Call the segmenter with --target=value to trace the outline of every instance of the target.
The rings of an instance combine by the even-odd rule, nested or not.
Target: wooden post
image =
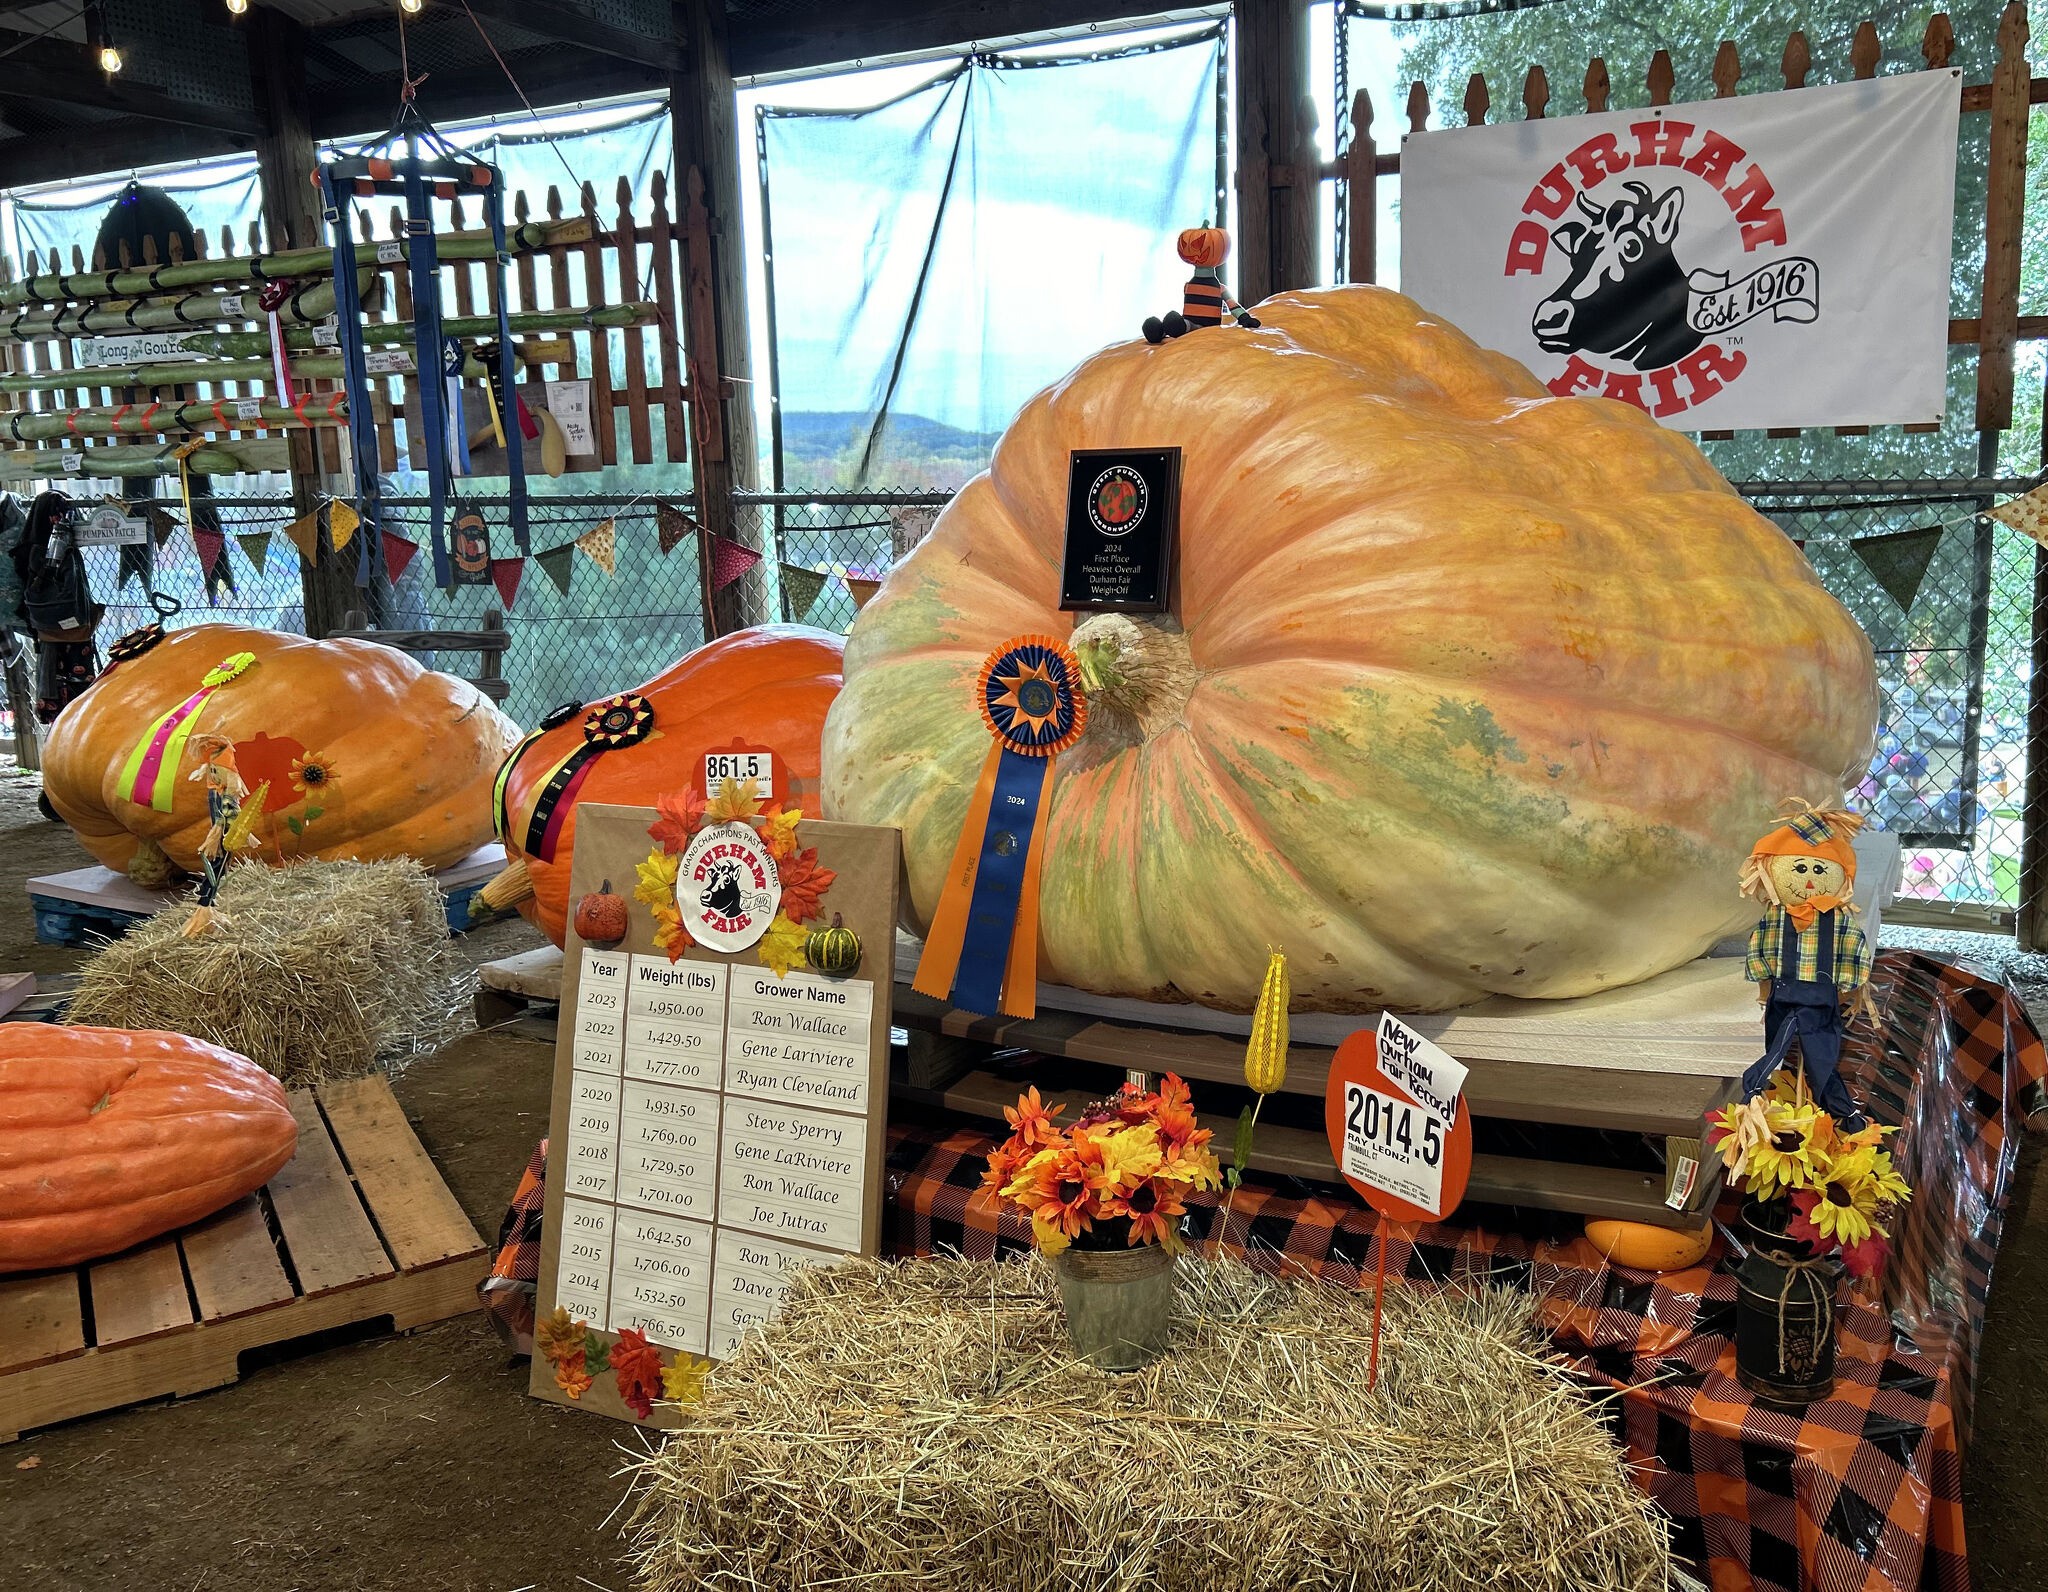
[[[1250,306],[1277,291],[1314,285],[1322,274],[1317,256],[1320,163],[1311,120],[1302,113],[1309,91],[1309,0],[1239,0],[1236,9],[1236,99],[1238,130],[1238,200],[1237,295]]]
[[[1347,280],[1356,284],[1376,281],[1377,153],[1372,134],[1373,109],[1368,93],[1362,88],[1355,93],[1351,110],[1352,135],[1348,150],[1348,191],[1350,214],[1348,231],[1349,253]]]
[[[2022,220],[2026,177],[2029,106],[2029,68],[2025,53],[2029,35],[2026,8],[2021,0],[2011,0],[2002,17],[1998,35],[1999,59],[1992,80],[1986,204],[1986,257],[1983,278],[1975,423],[1980,432],[1995,432],[2011,427],[2013,405],[2013,354],[2018,325]]]
[[[736,95],[730,68],[724,0],[673,0],[674,28],[688,50],[687,69],[670,77],[670,103],[676,172],[686,183],[682,211],[688,288],[678,306],[678,324],[664,333],[682,338],[692,410],[715,406],[716,415],[703,414],[692,428],[693,485],[699,524],[773,558],[777,555],[757,514],[736,512],[732,493],[757,487],[758,478],[743,241]],[[706,602],[706,635],[765,621],[769,615],[766,579],[750,575]]]
[[[317,159],[308,116],[309,103],[303,61],[305,37],[299,25],[273,8],[259,6],[248,15],[250,73],[269,130],[256,141],[264,221],[272,249],[314,247],[326,241],[316,191],[311,182]],[[355,584],[356,554],[352,548],[336,554],[324,529],[320,530],[314,564],[301,566],[304,630],[314,639],[340,627],[348,609],[367,601],[373,616],[380,610],[376,592],[360,593]],[[294,518],[313,512],[324,494],[315,439],[301,428],[288,432]]]

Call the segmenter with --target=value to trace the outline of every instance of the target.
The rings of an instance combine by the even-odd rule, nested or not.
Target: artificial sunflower
[[[1797,1236],[1809,1242],[1818,1241],[1823,1249],[1831,1244],[1857,1245],[1876,1233],[1887,1236],[1875,1220],[1882,1198],[1874,1166],[1875,1151],[1866,1146],[1854,1148],[1828,1162],[1813,1186],[1795,1193]]]
[[[1087,1209],[1094,1197],[1088,1177],[1095,1157],[1084,1158],[1078,1144],[1040,1149],[1004,1190],[1004,1197],[1031,1211],[1035,1232],[1049,1228],[1068,1241],[1090,1230],[1092,1223]]]
[[[1769,1200],[1786,1191],[1814,1187],[1824,1164],[1825,1146],[1815,1144],[1822,1135],[1817,1126],[1825,1117],[1815,1104],[1800,1108],[1779,1105],[1769,1108],[1770,1136],[1752,1146],[1748,1156],[1747,1187],[1757,1198]]]
[[[1746,1101],[1731,1103],[1709,1119],[1708,1146],[1719,1154],[1730,1179],[1739,1179],[1746,1173],[1750,1154],[1757,1145],[1768,1140],[1772,1131],[1769,1105],[1762,1096]]]
[[[292,760],[289,773],[292,786],[300,795],[309,799],[330,794],[336,785],[336,769],[333,760],[320,753],[308,752]]]
[[[1172,1253],[1182,1247],[1179,1231],[1180,1219],[1185,1213],[1179,1184],[1154,1176],[1140,1183],[1126,1193],[1104,1202],[1104,1216],[1124,1216],[1130,1220],[1129,1244],[1133,1246],[1149,1241],[1158,1243]]]
[[[1150,1178],[1159,1168],[1163,1159],[1155,1127],[1150,1123],[1144,1123],[1104,1135],[1089,1134],[1101,1144],[1101,1160],[1087,1171],[1085,1180],[1098,1198],[1106,1202]]]

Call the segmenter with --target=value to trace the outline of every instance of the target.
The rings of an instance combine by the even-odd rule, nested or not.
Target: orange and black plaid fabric
[[[1539,1299],[1556,1343],[1590,1387],[1622,1394],[1605,1406],[1645,1488],[1674,1520],[1674,1546],[1718,1591],[1967,1592],[1960,1472],[1978,1341],[2023,1116],[2048,1104],[2048,1056],[2015,996],[1995,982],[1915,953],[1883,952],[1872,981],[1883,1024],[1855,1023],[1846,1038],[1842,1072],[1875,1119],[1903,1128],[1893,1146],[1915,1195],[1898,1220],[1881,1294],[1843,1292],[1836,1395],[1795,1415],[1759,1408],[1734,1377],[1735,1284],[1725,1235],[1698,1269],[1661,1276],[1609,1266],[1584,1238],[1547,1245],[1510,1211],[1463,1207],[1456,1222],[1423,1226],[1411,1240],[1389,1233],[1388,1271],[1423,1287],[1474,1278],[1520,1286]],[[884,1251],[905,1256],[945,1249],[985,1258],[1028,1247],[1028,1224],[976,1195],[991,1139],[980,1127],[894,1124],[890,1132]],[[1373,1275],[1379,1219],[1345,1188],[1252,1180],[1238,1190],[1226,1242],[1259,1262],[1356,1284]],[[1214,1238],[1216,1197],[1190,1198],[1195,1236]]]
[[[478,1292],[499,1333],[516,1354],[532,1354],[541,1246],[548,1141],[543,1137],[532,1154],[501,1225],[495,1260],[490,1273],[478,1283]]]

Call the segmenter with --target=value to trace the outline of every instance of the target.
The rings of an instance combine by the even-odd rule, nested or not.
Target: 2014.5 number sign
[[[1407,1223],[1437,1220],[1457,1207],[1469,1179],[1472,1153],[1471,1115],[1461,1095],[1466,1069],[1458,1061],[1386,1013],[1377,1029],[1349,1035],[1333,1057],[1326,1097],[1326,1126],[1334,1158],[1347,1183],[1390,1220]]]

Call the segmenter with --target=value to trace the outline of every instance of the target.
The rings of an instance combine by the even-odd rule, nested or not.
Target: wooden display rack
[[[86,1267],[0,1279],[0,1442],[55,1422],[147,1400],[195,1393],[237,1381],[241,1352],[384,1317],[397,1332],[479,1309],[476,1285],[486,1269],[486,1249],[408,1124],[384,1077],[373,1075],[290,1095],[301,1133],[296,1155],[264,1188],[199,1223]]]

